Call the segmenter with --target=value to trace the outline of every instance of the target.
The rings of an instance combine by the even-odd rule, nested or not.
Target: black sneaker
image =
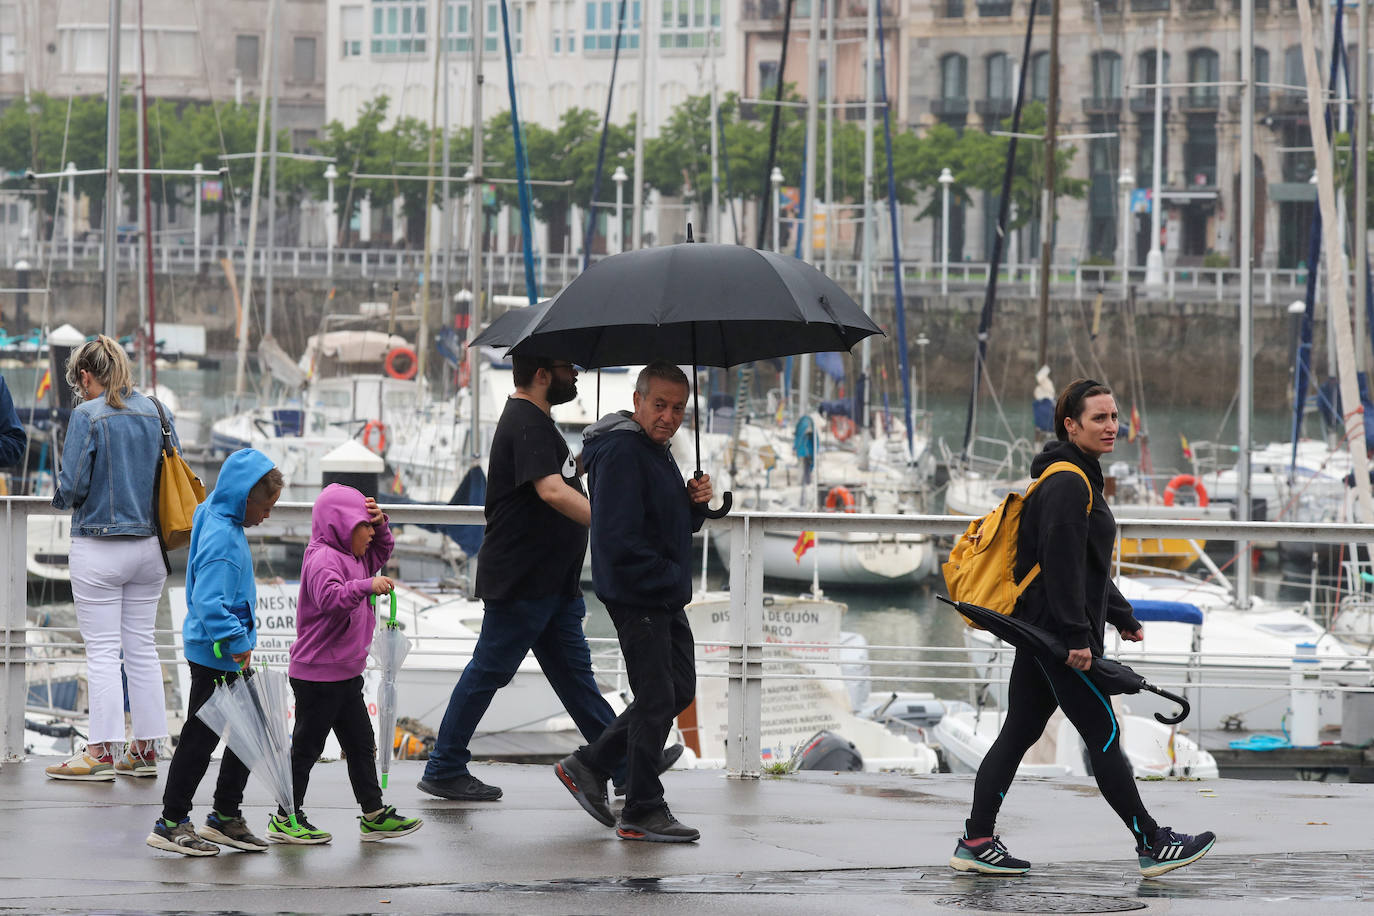
[[[1146,877],[1155,877],[1197,861],[1211,849],[1215,842],[1215,835],[1209,831],[1194,836],[1175,833],[1170,827],[1159,827],[1150,846],[1138,845],[1136,851],[1139,858],[1140,872]]]
[[[205,825],[197,829],[196,833],[203,839],[219,844],[246,851],[265,851],[269,845],[267,841],[253,834],[242,816],[224,817],[217,812],[212,811],[207,817]]]
[[[416,784],[420,790],[439,798],[451,800],[474,801],[494,801],[502,798],[503,792],[499,787],[486,784],[470,774],[462,774],[448,779],[422,779]]]
[[[1020,875],[1030,871],[1031,862],[1012,856],[999,837],[995,836],[980,843],[971,845],[963,838],[959,839],[955,852],[948,864],[956,870],[991,875]]]
[[[154,848],[194,857],[205,857],[218,855],[219,847],[200,838],[187,817],[176,824],[170,824],[163,818],[159,817],[156,821],[153,830],[146,839],[146,845]]]
[[[664,750],[661,762],[658,771],[660,775],[670,769],[684,753],[684,746],[680,743],[676,743]],[[622,782],[614,783],[614,795],[622,798],[626,792],[626,785]]]
[[[555,765],[555,772],[559,780],[588,814],[606,827],[613,827],[617,824],[615,816],[611,811],[608,804],[605,785],[607,777],[598,775],[574,755],[569,755]]]
[[[664,843],[685,843],[699,840],[700,832],[679,822],[672,814],[669,808],[665,805],[629,820],[622,816],[616,827],[617,836],[624,840]]]

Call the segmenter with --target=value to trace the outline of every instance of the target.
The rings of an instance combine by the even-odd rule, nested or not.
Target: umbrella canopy
[[[817,269],[795,258],[740,245],[689,243],[625,252],[597,262],[562,289],[511,350],[513,354],[566,359],[589,369],[661,361],[726,368],[756,360],[812,352],[847,351],[867,336],[883,333],[844,290]]]
[[[984,629],[1018,649],[1024,649],[1053,662],[1062,663],[1067,659],[1069,650],[1056,635],[1042,628],[1018,619],[975,604],[954,601],[944,596],[936,596],[942,601],[952,606],[970,622]],[[1156,720],[1166,724],[1176,724],[1186,718],[1190,711],[1190,703],[1183,697],[1155,686],[1128,666],[1112,659],[1094,657],[1087,675],[1094,685],[1109,695],[1138,693],[1143,690],[1157,694],[1182,706],[1181,712],[1169,717],[1155,712]]]
[[[532,326],[544,316],[553,300],[549,299],[532,306],[513,308],[496,317],[489,325],[468,344],[469,347],[487,346],[501,348],[509,348],[522,339]]]
[[[381,676],[378,692],[378,758],[381,788],[386,789],[395,741],[395,724],[397,716],[397,676],[402,664],[410,649],[409,641],[396,619],[397,597],[394,589],[390,594],[390,616],[376,631],[369,651],[378,664]],[[372,601],[375,608],[377,598],[374,594]]]
[[[293,699],[286,675],[277,669],[245,669],[243,675],[228,683],[218,682],[211,696],[197,712],[197,716],[225,740],[229,747],[245,766],[265,784],[274,799],[294,820],[295,810],[290,754],[290,737],[287,725],[289,712]]]

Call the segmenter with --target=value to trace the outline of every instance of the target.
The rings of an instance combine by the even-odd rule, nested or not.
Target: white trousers
[[[89,743],[124,742],[124,689],[121,680],[121,648],[134,739],[145,740],[166,737],[168,729],[162,672],[155,644],[155,617],[167,574],[156,537],[126,538],[73,537],[70,555],[71,582],[78,623],[86,648],[89,697]]]

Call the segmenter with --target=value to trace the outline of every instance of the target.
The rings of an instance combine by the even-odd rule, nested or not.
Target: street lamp
[[[616,188],[615,222],[616,253],[624,252],[623,235],[623,184],[629,178],[622,165],[617,165],[612,177]]]
[[[773,218],[772,223],[774,251],[780,253],[780,188],[784,179],[780,167],[774,166],[770,174],[770,182],[772,189]]]
[[[1122,262],[1122,289],[1123,299],[1127,294],[1127,290],[1129,286],[1131,245],[1129,232],[1130,224],[1130,207],[1131,193],[1135,183],[1133,173],[1129,167],[1124,167],[1118,180],[1118,184],[1122,192],[1121,240]]]
[[[941,256],[942,260],[941,283],[941,295],[948,295],[949,239],[950,199],[950,185],[955,181],[950,168],[943,168],[938,180],[942,187],[942,235]]]
[[[334,162],[329,162],[326,167],[323,176],[327,183],[327,209],[325,222],[327,255],[327,276],[333,277],[333,254],[337,230],[337,222],[335,210],[335,183],[338,177],[338,172]]]

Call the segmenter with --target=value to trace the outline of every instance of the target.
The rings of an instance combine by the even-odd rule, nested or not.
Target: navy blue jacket
[[[668,448],[652,441],[626,410],[603,417],[584,432],[583,463],[588,472],[591,509],[590,545],[595,593],[604,603],[679,610],[690,600],[692,591],[692,535],[705,520],[690,501],[683,476]]]
[[[20,464],[27,441],[26,433],[20,421],[9,390],[4,378],[0,375],[0,467],[10,467]]]

